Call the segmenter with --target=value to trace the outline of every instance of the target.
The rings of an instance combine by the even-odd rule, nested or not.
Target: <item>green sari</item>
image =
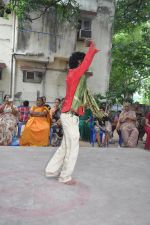
[[[90,140],[90,118],[92,115],[92,113],[90,109],[88,108],[86,108],[85,111],[84,115],[79,117],[79,126],[80,138],[83,140]],[[89,120],[88,121],[88,122],[85,121]]]

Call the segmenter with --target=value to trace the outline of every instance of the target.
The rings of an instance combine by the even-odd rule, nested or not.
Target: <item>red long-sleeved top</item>
[[[66,94],[63,105],[62,106],[62,113],[67,112],[71,110],[71,107],[75,92],[77,87],[80,80],[80,79],[88,69],[92,61],[94,56],[99,50],[96,49],[92,41],[91,44],[85,56],[83,61],[82,62],[77,68],[73,69],[69,69],[69,71],[67,75],[66,82]],[[84,109],[79,107],[78,113],[79,115],[83,115],[84,114],[83,110]]]

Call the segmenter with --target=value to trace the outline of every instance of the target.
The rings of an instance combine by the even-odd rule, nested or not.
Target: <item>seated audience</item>
[[[125,147],[136,147],[138,139],[139,132],[136,126],[136,122],[137,122],[135,111],[132,111],[130,108],[130,103],[125,103],[124,105],[124,109],[120,114],[118,123],[116,129],[121,131],[121,133],[123,141]]]
[[[19,122],[24,122],[25,124],[28,120],[30,111],[29,102],[30,101],[24,101],[22,106],[20,106],[18,107],[19,115]]]
[[[58,146],[60,146],[63,136],[63,130],[60,118],[56,123],[52,125],[52,136],[51,145],[55,147]]]
[[[55,103],[51,110],[52,112],[52,136],[51,145],[54,146],[60,146],[62,140],[63,134],[63,130],[60,118],[61,110],[60,108],[61,102],[62,101],[58,98],[56,98]]]
[[[110,119],[107,113],[106,114],[104,108],[100,108],[100,111],[104,111],[103,112],[105,116],[100,120],[96,118],[95,120],[95,124],[94,128],[96,133],[96,137],[98,144],[99,148],[101,146],[105,146],[107,147],[109,142],[111,138],[112,132],[112,126],[110,120]],[[102,132],[102,142],[101,144],[100,136],[100,132]]]
[[[140,102],[135,102],[132,107],[133,109],[134,112],[135,110],[136,116],[138,116],[136,115],[143,116],[144,113],[142,108],[139,103]]]
[[[20,140],[20,145],[25,146],[48,146],[49,144],[50,125],[51,120],[50,115],[48,108],[44,106],[44,102],[42,98],[40,96],[37,100],[36,106],[31,107],[30,113],[30,117],[27,122],[21,137]]]
[[[139,132],[139,137],[138,137],[141,141],[145,133],[144,127],[145,121],[144,112],[142,108],[138,102],[135,102],[133,106],[133,110],[135,111],[137,120],[137,128]]]
[[[0,107],[0,145],[10,145],[12,141],[13,136],[16,134],[17,123],[18,119],[18,110],[16,106],[14,105],[13,104],[13,100],[12,98],[11,100],[9,95],[5,95],[3,104]]]
[[[60,120],[61,109],[60,108],[61,100],[58,98],[56,98],[55,102],[52,108],[51,107],[52,115],[52,123],[55,123],[59,118]]]
[[[90,138],[90,118],[92,115],[92,113],[90,109],[88,108],[86,108],[85,111],[84,115],[79,117],[79,126],[80,138],[83,140],[88,140],[89,142]]]
[[[46,97],[44,96],[42,96],[42,98],[44,102],[44,106],[45,106],[50,110],[51,109],[50,105],[46,103]]]
[[[116,130],[116,126],[117,126],[119,120],[119,116],[121,112],[122,111],[118,111],[113,115],[112,120],[112,137],[115,130]]]
[[[145,149],[150,150],[150,112],[148,112],[145,119],[145,128],[144,126],[145,130],[146,134],[147,134],[145,146]]]

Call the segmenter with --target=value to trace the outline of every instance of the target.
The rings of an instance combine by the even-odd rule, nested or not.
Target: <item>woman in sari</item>
[[[125,103],[124,105],[124,109],[121,113],[119,117],[119,120],[116,129],[121,131],[121,133],[124,145],[126,146],[124,147],[136,147],[138,139],[139,132],[136,126],[136,115],[134,111],[130,110],[130,103]]]
[[[6,146],[11,144],[13,136],[16,134],[16,130],[18,118],[18,111],[16,106],[14,105],[13,104],[13,100],[9,98],[11,97],[9,95],[5,95],[4,99],[4,103],[0,106],[0,145],[4,145]]]
[[[51,145],[55,147],[58,146],[60,146],[63,136],[63,130],[60,118],[61,112],[61,100],[58,98],[55,99],[55,103],[54,105],[51,109],[52,117],[52,123],[51,130],[52,134],[51,139]]]
[[[145,146],[145,149],[150,150],[150,112],[148,112],[146,116],[145,123],[145,128],[144,126],[145,130],[146,134],[147,134]]]
[[[92,113],[90,109],[88,108],[86,108],[85,111],[84,115],[79,117],[79,128],[80,136],[81,140],[84,140],[89,141],[90,139],[90,118],[92,115]]]
[[[50,117],[50,113],[47,107],[44,106],[44,102],[42,98],[40,96],[37,100],[36,106],[31,107],[30,113],[30,117],[25,127],[20,140],[20,145],[25,146],[48,146],[49,144],[50,126],[51,119]]]

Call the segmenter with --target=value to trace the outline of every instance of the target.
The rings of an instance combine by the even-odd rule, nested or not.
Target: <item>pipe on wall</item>
[[[11,66],[10,64],[11,72],[11,76],[10,89],[10,93],[12,97],[13,98],[14,98],[15,92],[15,86],[16,66],[15,52],[16,48],[17,38],[18,34],[17,33],[17,21],[15,13],[13,13],[13,23],[12,36],[12,40],[11,55]]]

